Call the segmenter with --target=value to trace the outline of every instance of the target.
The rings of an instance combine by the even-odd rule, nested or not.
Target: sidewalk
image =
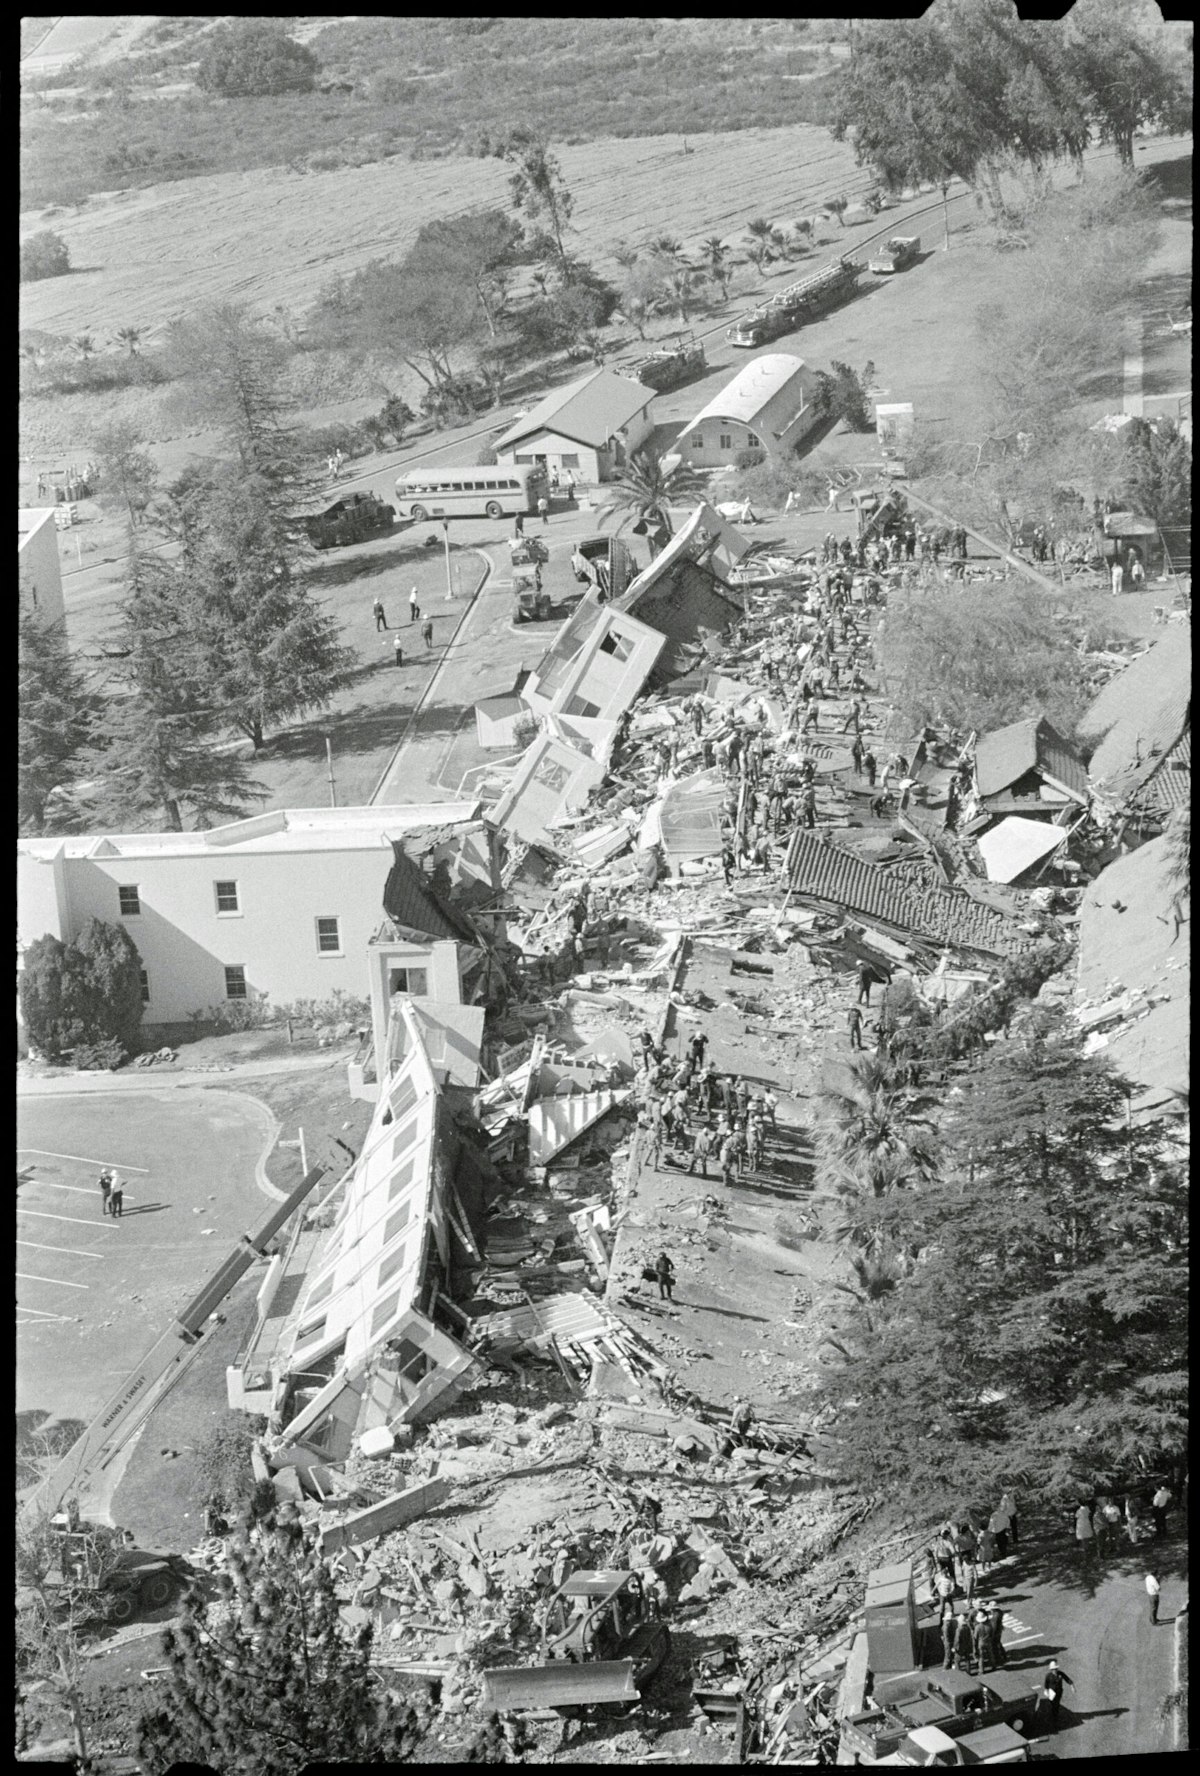
[[[104,1072],[79,1072],[52,1077],[24,1076],[18,1071],[16,1086],[17,1098],[102,1094],[108,1092],[147,1092],[170,1088],[210,1086],[219,1082],[223,1086],[257,1078],[323,1068],[343,1068],[354,1049],[346,1044],[340,1052],[321,1051],[317,1053],[245,1062],[215,1063],[198,1069],[176,1069],[167,1067],[131,1068],[116,1074]]]

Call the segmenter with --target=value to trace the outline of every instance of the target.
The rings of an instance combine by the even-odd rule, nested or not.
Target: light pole
[[[449,521],[445,517],[442,521],[446,583],[446,601],[453,601],[454,596],[451,569],[449,534]]]

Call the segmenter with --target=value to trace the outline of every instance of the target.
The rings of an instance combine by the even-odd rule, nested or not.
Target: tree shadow
[[[326,551],[305,566],[304,578],[315,591],[333,590],[376,577],[441,556],[440,545],[436,550],[415,539],[399,542],[381,538],[373,544],[350,545],[347,549],[327,552],[335,557],[328,560]]]
[[[347,755],[371,752],[388,743],[398,741],[416,698],[410,698],[407,703],[374,712],[361,707],[316,718],[305,726],[286,730],[270,737],[259,756],[265,762],[325,759],[325,737],[332,741],[336,754]]]
[[[752,1321],[765,1324],[769,1323],[768,1317],[746,1312],[719,1307],[711,1304],[693,1303],[698,1311],[715,1314],[723,1317],[741,1320]]]

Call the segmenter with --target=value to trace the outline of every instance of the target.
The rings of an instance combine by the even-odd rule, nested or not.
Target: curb
[[[460,633],[494,567],[491,557],[482,549],[471,544],[470,549],[483,561],[483,568],[478,582],[466,601],[455,628],[444,650],[442,658],[413,708],[400,738],[367,801],[366,806],[374,805],[406,744],[421,713],[443,672]]]

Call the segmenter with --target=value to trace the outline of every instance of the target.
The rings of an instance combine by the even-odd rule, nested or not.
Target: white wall
[[[42,621],[59,624],[64,622],[64,608],[58,534],[53,508],[18,510],[18,530],[29,533],[19,542],[18,559],[19,595],[23,605],[27,599]]]
[[[391,1007],[390,974],[394,968],[423,968],[427,975],[427,993],[422,997],[441,1002],[462,1003],[458,944],[451,940],[439,940],[422,946],[414,940],[382,941],[370,947],[368,960],[369,990],[377,1082],[383,1079],[382,1061],[387,1051],[387,1030]]]
[[[591,483],[607,480],[620,466],[618,450],[607,448],[597,449],[549,430],[543,430],[519,441],[498,454],[498,462],[507,464],[530,463],[537,457],[545,457],[547,470],[557,469],[562,479],[569,472],[578,480]],[[648,404],[616,434],[622,446],[625,458],[637,450],[653,429],[652,408]]]
[[[190,1012],[226,1001],[224,965],[244,964],[248,991],[266,992],[275,1006],[303,998],[327,999],[338,988],[362,998],[368,997],[367,945],[383,920],[383,890],[393,857],[391,846],[249,854],[214,851],[205,855],[81,858],[61,860],[65,907],[57,912],[52,898],[54,866],[19,857],[18,929],[25,942],[42,934],[39,925],[69,940],[91,916],[124,925],[139,950],[151,984],[146,1023],[183,1021]],[[316,917],[337,916],[341,948],[337,955],[318,952]],[[218,915],[214,885],[218,880],[238,882],[240,913]],[[139,916],[121,917],[117,885],[137,886],[141,910]]]

